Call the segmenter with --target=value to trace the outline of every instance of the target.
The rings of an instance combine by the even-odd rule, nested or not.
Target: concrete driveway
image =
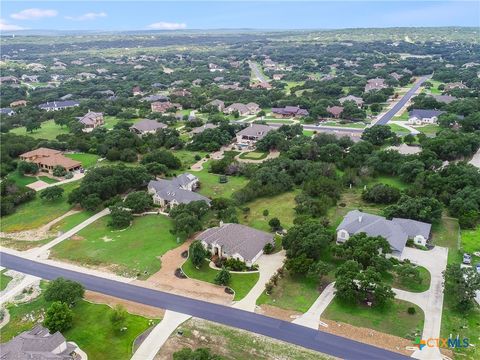
[[[277,253],[268,255],[263,255],[258,259],[257,263],[259,266],[259,279],[257,282],[247,295],[241,300],[235,303],[234,303],[232,307],[248,311],[254,312],[256,305],[256,301],[265,289],[265,285],[276,272],[281,266],[282,268],[285,257],[285,251],[283,250]]]
[[[308,311],[298,318],[293,321],[293,323],[301,325],[315,329],[318,329],[319,324],[322,324],[324,326],[328,326],[320,321],[320,317],[325,310],[333,299],[335,295],[335,291],[334,286],[335,282],[332,282],[325,288],[315,302],[311,306]]]
[[[448,252],[447,248],[437,246],[433,249],[428,251],[405,247],[401,260],[409,259],[413,263],[424,267],[431,273],[431,281],[429,290],[417,294],[394,289],[397,295],[397,298],[415,303],[424,311],[425,318],[422,336],[423,339],[434,338],[440,338],[441,323],[443,306],[443,277],[442,272],[446,269]],[[441,355],[438,348],[431,348],[425,347],[424,349],[415,351],[412,357],[419,359],[440,359]]]

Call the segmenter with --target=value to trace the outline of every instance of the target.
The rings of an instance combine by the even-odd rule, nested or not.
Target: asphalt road
[[[386,125],[395,115],[410,99],[422,84],[433,75],[427,75],[420,78],[415,84],[396,104],[377,121],[374,125]]]
[[[120,298],[144,304],[174,311],[233,327],[242,329],[270,337],[344,359],[372,360],[379,359],[408,359],[405,356],[372,346],[284,321],[229,307],[184,297],[90,275],[61,268],[0,252],[0,265],[4,267],[43,278],[49,280],[62,277],[82,283],[87,289]]]
[[[304,130],[316,131],[318,133],[326,133],[335,135],[339,137],[347,136],[355,142],[359,141],[363,132],[363,129],[350,129],[334,128],[328,127],[318,126],[311,124],[301,124]],[[278,128],[285,124],[277,123],[268,123],[267,119],[267,121],[269,126]]]
[[[251,69],[254,73],[256,78],[261,82],[268,82],[268,80],[265,75],[261,72],[257,63],[253,62],[249,62],[250,67]]]

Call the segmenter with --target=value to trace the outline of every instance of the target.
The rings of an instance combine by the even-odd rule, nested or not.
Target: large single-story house
[[[151,133],[154,133],[161,129],[167,128],[167,125],[163,123],[159,122],[155,120],[145,119],[144,119],[129,127],[130,131],[140,136]]]
[[[56,111],[61,110],[72,107],[76,107],[80,105],[77,101],[68,100],[66,101],[56,101],[44,103],[39,105],[39,109],[49,111]]]
[[[53,169],[57,166],[61,166],[68,171],[73,171],[80,170],[82,166],[81,162],[74,160],[64,156],[61,151],[47,148],[38,148],[38,149],[27,152],[20,155],[19,158],[24,161],[29,162],[36,163],[41,170],[48,172],[53,172]]]
[[[208,205],[212,201],[206,197],[194,192],[199,186],[199,181],[197,177],[189,173],[184,173],[170,180],[163,179],[155,180],[151,180],[148,185],[148,191],[152,196],[154,204],[159,205],[164,208],[171,208],[183,203],[184,205],[194,201],[205,201]]]
[[[22,359],[41,360],[71,360],[78,359],[79,355],[75,351],[79,348],[75,345],[66,341],[65,337],[58,331],[51,335],[47,329],[40,325],[36,325],[32,329],[21,333],[9,341],[0,346],[0,359],[5,360],[18,360]]]
[[[448,83],[444,85],[444,90],[448,92],[448,91],[456,89],[468,89],[468,87],[464,84],[461,82],[454,82],[452,83]]]
[[[79,118],[79,122],[84,126],[83,129],[84,132],[90,132],[94,129],[104,124],[104,122],[103,113],[99,112],[94,112],[90,111],[82,117]]]
[[[419,125],[427,123],[429,124],[433,124],[437,123],[438,119],[438,116],[444,113],[444,111],[437,110],[421,109],[412,109],[409,113],[409,118],[407,122],[409,124]]]
[[[169,101],[169,99],[167,96],[159,94],[154,94],[141,98],[140,101],[142,102],[146,101],[147,102],[153,102],[157,101],[164,102]]]
[[[224,109],[223,112],[227,114],[231,114],[237,110],[240,116],[251,115],[258,113],[260,110],[260,108],[258,104],[252,102],[247,104],[238,103],[234,103]]]
[[[438,102],[446,103],[448,104],[456,100],[457,100],[457,98],[453,96],[449,95],[429,95],[433,98]]]
[[[394,218],[390,221],[384,217],[362,212],[358,210],[349,211],[336,229],[337,235],[337,243],[343,243],[349,239],[353,234],[365,233],[369,236],[383,236],[390,244],[393,256],[397,257],[401,257],[404,248],[408,239],[412,239],[416,245],[425,246],[430,236],[431,224],[409,219],[399,218]]]
[[[219,111],[223,111],[225,109],[225,105],[223,101],[216,99],[206,104],[208,105],[216,107],[218,110]]]
[[[353,95],[349,95],[339,99],[339,101],[342,105],[347,101],[353,101],[359,107],[363,106],[364,102],[362,98]]]
[[[204,131],[208,129],[214,129],[218,127],[219,126],[211,123],[207,123],[203,125],[202,126],[193,128],[191,132],[191,133],[195,135],[196,134],[202,133]]]
[[[216,255],[222,258],[233,258],[244,262],[248,266],[252,266],[263,253],[263,249],[268,242],[274,245],[273,234],[261,231],[244,225],[232,223],[223,224],[221,223],[219,227],[215,227],[205,230],[196,237],[202,244],[212,255]]]
[[[266,134],[275,129],[272,127],[267,125],[250,123],[250,125],[244,129],[236,133],[236,139],[238,144],[247,145],[254,145],[257,141],[262,139]]]
[[[296,117],[304,117],[309,115],[309,112],[305,109],[303,109],[297,106],[286,106],[283,108],[272,108],[272,113],[275,117],[279,118]]]

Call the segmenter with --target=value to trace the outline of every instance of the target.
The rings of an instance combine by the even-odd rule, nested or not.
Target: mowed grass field
[[[83,168],[87,169],[95,165],[100,157],[101,156],[99,156],[95,154],[81,153],[75,153],[73,154],[65,154],[65,156],[71,159],[81,162]]]
[[[293,225],[293,220],[295,217],[295,212],[294,208],[296,205],[295,198],[301,191],[291,191],[272,197],[266,197],[257,199],[242,206],[242,208],[250,208],[249,213],[243,213],[240,209],[238,216],[240,223],[264,231],[270,231],[269,220],[276,217],[280,220],[282,226],[287,229]],[[263,210],[268,210],[269,214],[267,217],[263,216]]]
[[[420,331],[423,329],[424,315],[423,310],[414,304],[404,301],[398,300],[394,300],[389,304],[382,308],[378,307],[371,307],[360,305],[352,305],[344,304],[335,298],[322,314],[321,318],[347,323],[359,327],[364,327],[404,338]],[[407,313],[408,307],[414,307],[416,311],[413,315]]]
[[[256,151],[252,151],[250,152],[246,152],[242,153],[239,157],[242,159],[259,160],[266,158],[268,155],[268,153],[260,152]]]
[[[62,198],[52,201],[43,200],[39,197],[41,192],[37,192],[35,199],[32,200],[17,207],[15,213],[2,218],[1,229],[5,232],[14,232],[34,229],[46,224],[64,214],[72,208],[73,206],[67,202],[68,194],[74,189],[79,186],[78,182],[59,185],[65,190]]]
[[[135,217],[131,226],[123,230],[112,230],[108,225],[111,216],[106,216],[94,222],[69,239],[59,244],[52,249],[52,257],[86,265],[106,267],[119,274],[124,276],[146,278],[159,270],[161,266],[159,257],[169,250],[178,246],[177,237],[170,233],[173,225],[171,219],[162,215],[148,215],[141,217]]]
[[[82,300],[73,307],[73,325],[69,330],[62,332],[68,341],[74,341],[87,354],[90,359],[108,360],[113,359],[129,359],[132,355],[132,348],[135,339],[152,325],[158,323],[158,319],[152,320],[139,316],[127,313],[125,324],[126,330],[121,332],[113,328],[110,318],[113,312],[112,308],[106,305],[90,303]],[[16,306],[9,306],[10,322],[2,328],[2,335],[1,342],[5,342],[22,332],[28,330],[41,321],[41,316],[51,304],[41,296],[33,301]]]
[[[19,135],[25,135],[30,136],[36,139],[55,140],[58,135],[70,133],[66,126],[62,127],[55,124],[54,120],[49,120],[41,123],[41,128],[32,132],[33,133],[27,132],[25,127],[21,127],[10,130],[10,132]]]
[[[241,274],[235,273],[231,273],[231,280],[228,286],[235,291],[234,301],[238,301],[244,298],[259,279],[259,273],[247,273]],[[189,259],[182,265],[182,270],[188,277],[214,284],[214,279],[220,271],[210,268],[207,261],[204,261],[202,265],[198,270]]]

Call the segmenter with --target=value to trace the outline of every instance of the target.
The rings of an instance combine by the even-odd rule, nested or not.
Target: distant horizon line
[[[159,29],[113,29],[109,30],[105,29],[94,29],[90,30],[84,29],[28,29],[16,30],[0,31],[0,36],[4,34],[16,34],[42,32],[72,33],[73,32],[82,33],[110,33],[133,32],[156,33],[183,33],[203,31],[271,31],[275,32],[288,31],[323,31],[346,30],[363,30],[370,29],[374,30],[389,29],[418,29],[463,28],[477,28],[476,26],[454,25],[439,25],[435,26],[402,26],[380,27],[350,27],[328,28],[330,27],[318,28],[250,28],[198,28],[171,30]]]

